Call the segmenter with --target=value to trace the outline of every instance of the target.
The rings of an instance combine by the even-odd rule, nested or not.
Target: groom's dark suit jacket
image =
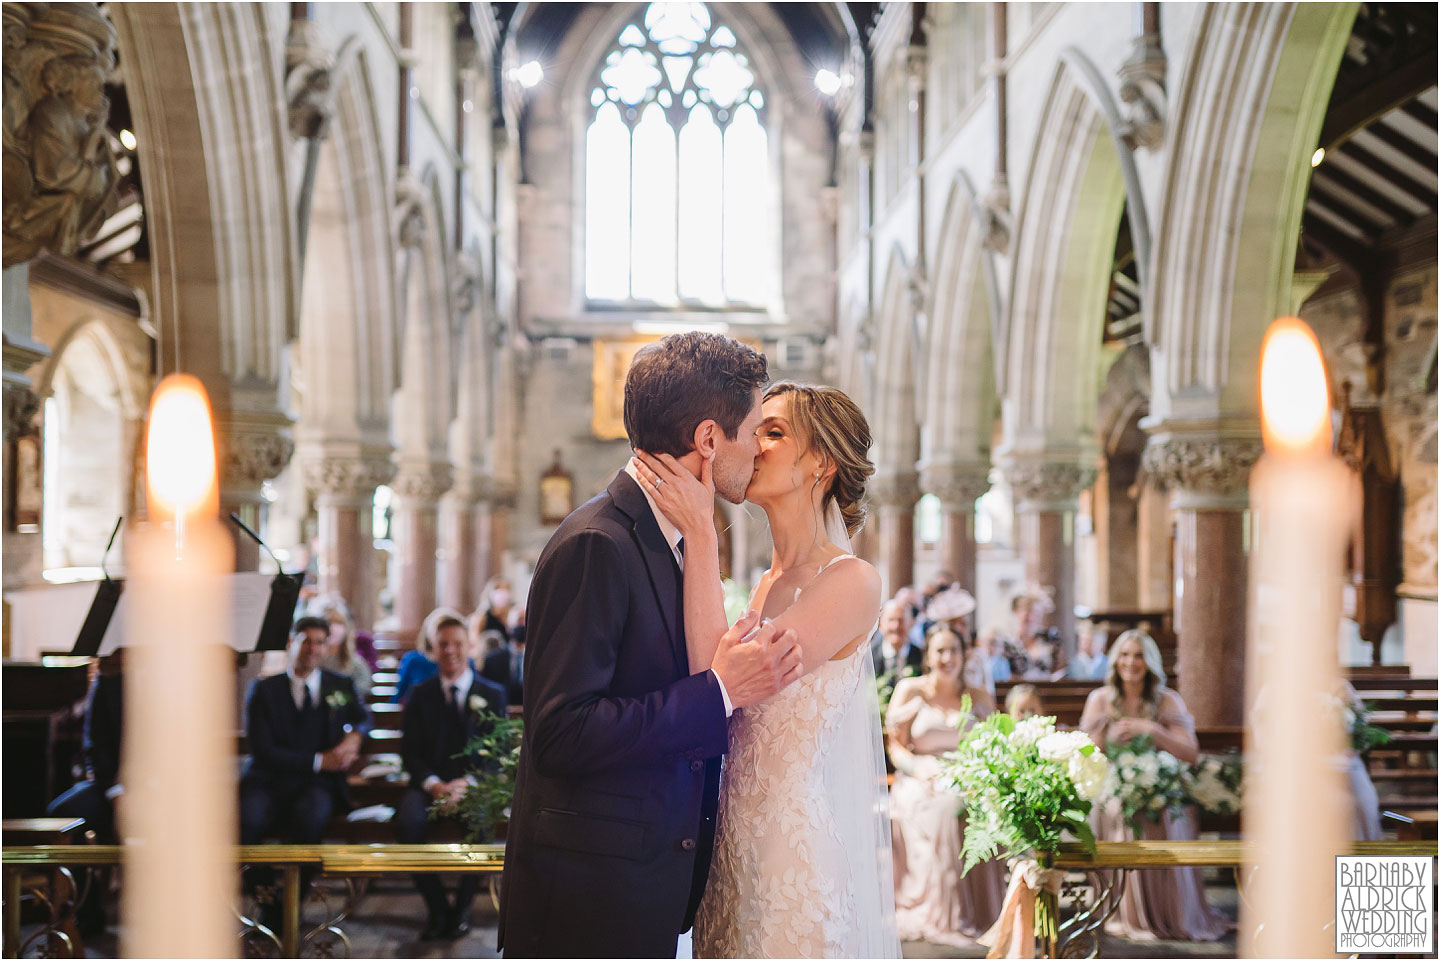
[[[622,471],[605,491],[570,514],[554,535],[538,561],[527,606],[528,636],[523,673],[525,716],[523,744],[508,834],[498,937],[507,957],[674,957],[677,935],[690,927],[703,889],[713,847],[720,760],[727,747],[727,725],[720,687],[712,671],[690,674],[684,632],[680,571],[640,488]]]

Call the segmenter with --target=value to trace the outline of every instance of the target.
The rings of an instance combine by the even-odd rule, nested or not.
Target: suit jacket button
[[[704,769],[704,762],[697,760],[693,760],[690,765],[690,769],[692,772],[699,773]]]
[[[686,838],[681,841],[681,848],[685,851],[692,851],[695,849],[696,843],[693,838]]]

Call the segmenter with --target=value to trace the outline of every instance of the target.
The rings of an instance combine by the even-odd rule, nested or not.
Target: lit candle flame
[[[176,526],[177,549],[183,548],[185,517],[216,513],[218,506],[216,459],[210,407],[205,389],[199,380],[190,375],[176,374],[165,377],[152,397],[147,440],[147,502],[152,521],[161,521],[173,518]]]
[[[1281,453],[1312,453],[1330,448],[1330,400],[1325,369],[1318,341],[1308,325],[1296,318],[1281,318],[1270,324],[1262,345],[1260,372],[1260,396],[1262,431],[1266,447]]]

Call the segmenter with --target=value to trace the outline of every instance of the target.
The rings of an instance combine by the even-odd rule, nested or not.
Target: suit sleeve
[[[84,720],[83,744],[95,785],[101,791],[107,790],[117,782],[120,752],[119,744],[120,732],[118,726],[112,722],[119,714],[118,705],[112,703],[115,699],[113,685],[104,683],[102,678],[98,678],[91,689]]]
[[[278,740],[276,728],[277,720],[273,715],[272,707],[274,698],[266,698],[262,680],[253,683],[247,703],[246,730],[251,754],[261,769],[279,774],[298,775],[314,773],[314,754],[305,751],[281,746]]]
[[[364,705],[353,680],[345,676],[342,688],[349,697],[343,708],[343,723],[351,726],[353,731],[359,734],[362,740],[366,737],[374,725],[369,711]]]
[[[627,620],[629,586],[621,550],[603,531],[584,530],[554,551],[537,571],[528,611],[527,744],[539,772],[546,777],[577,777],[617,768],[636,767],[686,757],[697,760],[722,755],[727,747],[727,729],[722,695],[713,672],[695,673],[650,693],[632,697],[611,696],[610,688]]]
[[[410,786],[422,788],[426,780],[435,773],[426,749],[435,740],[426,730],[422,718],[426,713],[424,705],[413,696],[403,714],[401,752],[402,764],[409,777]]]

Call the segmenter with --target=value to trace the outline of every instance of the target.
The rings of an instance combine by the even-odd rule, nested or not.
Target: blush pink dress
[[[960,732],[956,726],[960,713],[933,706],[917,697],[893,710],[888,722],[893,729],[908,725],[912,751],[919,759],[914,776],[898,772],[891,793],[891,819],[896,885],[896,917],[900,938],[961,947],[975,947],[975,938],[989,928],[999,915],[1004,895],[1004,865],[998,861],[981,862],[963,876],[962,848],[964,823],[959,796],[939,787],[934,779],[940,768],[939,757],[957,748]]]
[[[1106,926],[1107,933],[1135,940],[1213,941],[1221,938],[1232,925],[1206,902],[1202,872],[1197,868],[1131,869],[1122,901]],[[1080,727],[1103,747],[1109,724],[1120,719],[1110,687],[1100,687],[1088,696]],[[1178,817],[1166,811],[1160,823],[1141,818],[1142,840],[1188,841],[1197,839],[1198,812],[1191,806]],[[1177,692],[1165,688],[1150,716],[1166,727],[1187,729],[1194,734],[1194,721]],[[1114,801],[1099,807],[1097,839],[1103,841],[1132,841],[1136,839],[1130,824],[1125,823]]]

